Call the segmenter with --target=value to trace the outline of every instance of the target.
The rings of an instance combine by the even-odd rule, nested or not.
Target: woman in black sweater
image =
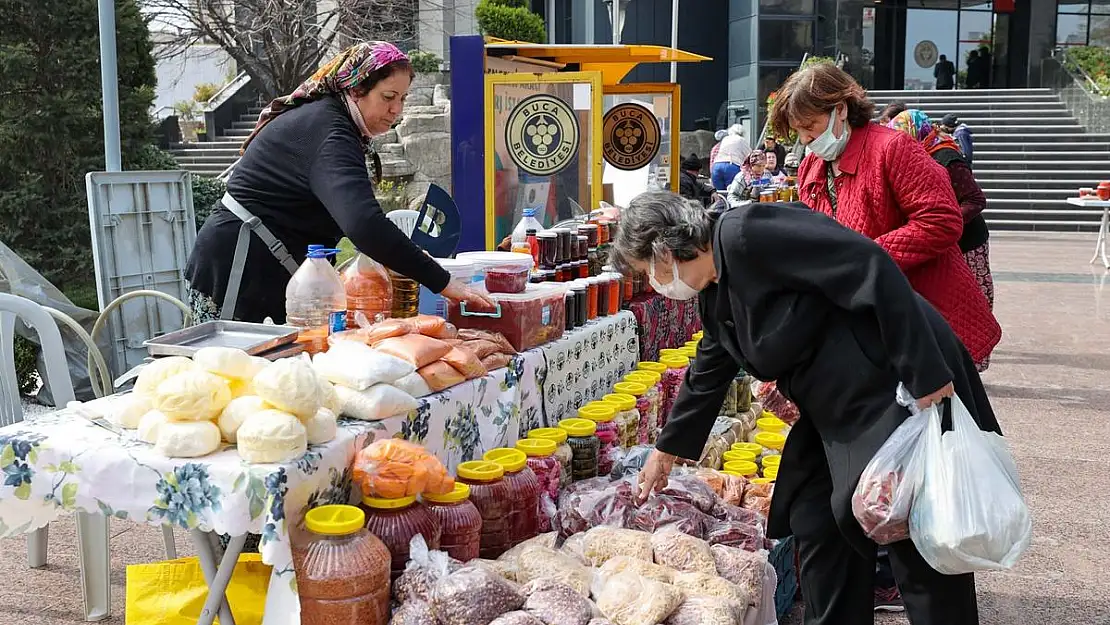
[[[449,298],[488,305],[487,299],[451,277],[438,263],[419,248],[386,217],[376,199],[366,164],[366,150],[371,137],[387,132],[400,115],[414,74],[408,58],[391,43],[370,42],[354,45],[327,64],[290,95],[274,100],[264,109],[229,180],[227,194],[199,232],[186,269],[191,305],[196,322],[222,317],[258,323],[268,316],[280,324],[285,318],[285,288],[292,273],[305,257],[310,243],[333,247],[346,235],[359,250],[386,266]],[[245,262],[235,263],[235,252],[241,229],[254,216],[264,229],[251,233]],[[232,270],[236,264],[243,266],[237,290]],[[235,299],[234,311],[223,311],[223,302]]]

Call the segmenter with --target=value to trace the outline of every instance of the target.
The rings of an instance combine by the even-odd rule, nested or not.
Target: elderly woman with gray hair
[[[773,537],[795,536],[799,552],[806,625],[855,625],[873,622],[873,583],[877,545],[866,537],[852,514],[850,499],[865,465],[909,413],[895,402],[895,389],[901,380],[924,408],[957,393],[982,428],[998,432],[998,425],[970,356],[941,316],[913,290],[900,270],[877,243],[800,204],[754,204],[731,209],[717,217],[671,193],[653,192],[636,197],[624,211],[612,252],[612,261],[627,271],[646,274],[657,292],[679,300],[698,296],[704,334],[663,433],[640,475],[641,498],[664,487],[677,458],[698,459],[732,380],[741,367],[760,380],[777,380],[780,390],[799,406],[801,416],[787,440],[770,513],[768,534]],[[968,625],[979,623],[973,575],[942,575],[927,565],[910,540],[889,545],[890,554],[911,621],[917,625]]]

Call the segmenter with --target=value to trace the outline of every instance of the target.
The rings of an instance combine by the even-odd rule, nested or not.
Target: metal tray
[[[258,356],[273,361],[280,359],[292,357],[296,356],[306,351],[306,345],[302,343],[293,343],[280,346],[262,353],[256,354]]]
[[[252,355],[260,354],[295,341],[299,331],[296,327],[269,325],[234,321],[214,320],[167,334],[144,342],[151,356],[191,356],[203,347],[226,347],[240,349]]]

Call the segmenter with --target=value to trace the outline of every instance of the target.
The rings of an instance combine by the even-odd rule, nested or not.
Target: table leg
[[[235,625],[234,618],[227,602],[225,592],[245,541],[245,535],[232,538],[220,562],[217,565],[212,538],[214,533],[192,530],[191,534],[208,588],[208,595],[204,607],[198,620],[198,625],[212,625],[218,613],[221,625]]]
[[[111,595],[109,543],[109,519],[102,514],[78,512],[76,518],[78,548],[80,556],[80,571],[85,611],[85,620],[91,622],[106,620],[111,617],[112,610]]]
[[[1110,237],[1110,207],[1104,208],[1099,231],[1096,241],[1096,248],[1095,253],[1090,262],[1093,264],[1096,260],[1101,260],[1104,268],[1110,269],[1110,260],[1108,260],[1106,247],[1108,235]]]

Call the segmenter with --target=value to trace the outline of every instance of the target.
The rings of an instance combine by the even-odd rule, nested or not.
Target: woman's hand
[[[945,398],[954,396],[954,387],[952,383],[949,383],[936,391],[918,399],[917,404],[919,409],[924,410],[934,405],[939,403]]]
[[[660,491],[668,485],[668,477],[677,460],[676,456],[657,450],[653,450],[640,472],[638,477],[639,485],[638,502],[642,504],[652,492]]]
[[[488,311],[496,308],[496,304],[484,294],[458,280],[452,279],[447,286],[442,290],[440,294],[450,300],[457,302],[465,302],[468,306],[473,307],[482,311]]]

